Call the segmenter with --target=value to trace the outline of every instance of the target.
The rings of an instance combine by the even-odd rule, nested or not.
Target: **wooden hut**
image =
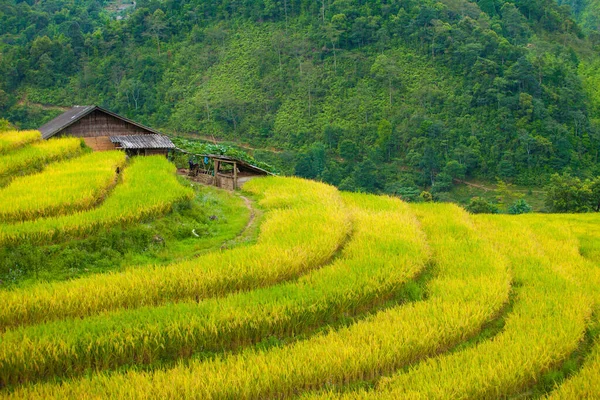
[[[204,155],[195,155],[188,153],[191,156],[189,174],[197,181],[207,185],[212,185],[229,190],[235,190],[243,186],[244,183],[255,177],[262,176],[273,175],[272,173],[239,159],[222,155],[214,155],[210,154]]]
[[[82,138],[88,146],[97,151],[102,151],[118,149],[122,149],[131,155],[167,154],[170,149],[176,148],[169,138],[154,130],[98,106],[75,106],[39,128],[44,139],[54,137],[69,136]]]

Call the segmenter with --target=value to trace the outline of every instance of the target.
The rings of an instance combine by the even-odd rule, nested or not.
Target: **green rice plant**
[[[126,157],[123,152],[114,151],[90,153],[77,158],[50,165],[41,173],[16,179],[11,182],[8,186],[0,191],[0,222],[29,220],[51,215],[66,214],[74,211],[88,209],[97,204],[108,192],[116,182],[116,170],[124,166]]]
[[[0,177],[3,182],[21,174],[24,172],[29,173],[32,171],[39,170],[47,163],[72,157],[81,154],[83,150],[80,139],[74,138],[62,138],[60,139],[53,139],[46,141],[41,141],[25,146],[19,148],[6,154],[0,155]]]
[[[6,153],[10,151],[18,148],[33,142],[38,141],[42,139],[40,131],[34,130],[30,130],[28,131],[12,131],[4,132],[0,133],[0,154]]]
[[[387,300],[401,289],[402,285],[422,271],[429,257],[426,241],[417,221],[406,204],[389,198],[377,197],[375,202],[383,211],[371,212],[363,210],[362,203],[373,203],[373,196],[353,195],[349,196],[355,204],[351,207],[355,228],[353,237],[333,264],[303,276],[298,281],[233,295],[226,298],[126,311],[82,320],[68,320],[6,332],[0,343],[0,385],[20,383],[40,378],[80,374],[89,369],[98,370],[126,365],[147,364],[189,356],[196,352],[212,352],[239,347],[273,337],[283,338],[303,333],[327,323],[335,322],[342,316],[350,316]]]
[[[128,270],[124,272],[94,276],[68,282],[37,285],[26,289],[0,292],[0,329],[72,317],[82,317],[120,308],[134,308],[188,300],[197,300],[270,285],[300,276],[304,273],[327,263],[344,243],[351,229],[349,214],[337,190],[325,184],[293,178],[266,178],[249,181],[244,187],[250,192],[259,193],[265,188],[265,195],[260,201],[267,210],[256,245],[206,254],[194,259],[170,265]],[[174,167],[162,159],[142,158],[136,160],[124,173],[123,182],[101,206],[91,211],[70,216],[24,223],[14,226],[13,231],[6,232],[6,226],[0,226],[0,237],[19,238],[18,234],[52,236],[55,232],[72,231],[83,234],[94,226],[130,221],[167,211],[172,201],[188,195],[188,191],[176,183],[173,175]],[[306,202],[297,202],[303,196]],[[157,162],[160,169],[152,168]]]
[[[267,351],[247,350],[237,355],[204,362],[195,361],[162,371],[101,374],[88,378],[68,381],[60,385],[46,384],[21,388],[12,393],[12,397],[47,398],[74,398],[82,396],[104,398],[169,398],[176,397],[199,398],[257,398],[288,397],[304,391],[330,385],[340,385],[355,380],[371,379],[413,361],[435,353],[476,333],[481,326],[501,310],[508,299],[511,277],[503,261],[485,240],[480,239],[468,215],[455,206],[424,205],[416,208],[436,260],[437,276],[431,284],[428,300],[386,310],[346,328],[326,333],[285,347],[271,349]],[[397,233],[377,224],[374,230],[384,236],[391,235],[400,241],[408,240],[405,229]]]
[[[492,238],[500,252],[508,257],[515,272],[515,279],[520,285],[512,312],[508,315],[503,332],[492,339],[467,349],[428,360],[411,368],[408,372],[382,379],[374,391],[362,391],[336,396],[332,393],[326,393],[323,397],[394,399],[502,398],[519,393],[537,380],[544,373],[558,365],[574,351],[582,339],[591,313],[592,299],[582,288],[578,277],[585,267],[572,240],[564,237],[560,230],[547,226],[542,230],[528,229],[526,218],[487,217],[479,217],[482,233]]]

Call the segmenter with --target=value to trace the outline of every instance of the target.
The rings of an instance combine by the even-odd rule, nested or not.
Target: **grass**
[[[453,185],[451,190],[445,195],[449,201],[465,206],[470,202],[471,198],[476,197],[481,197],[492,203],[496,203],[498,194],[496,190],[496,185],[492,183],[474,181],[470,182],[493,190],[486,190],[479,187],[472,186],[465,184],[457,184]],[[524,199],[532,208],[534,212],[545,212],[546,208],[545,203],[545,194],[539,192],[543,189],[538,188],[534,188],[530,190],[530,188],[515,185],[513,189],[515,193],[522,194]]]
[[[218,248],[225,242],[234,247],[237,238],[244,228],[249,218],[249,211],[239,196],[216,188],[193,184],[194,196],[189,203],[179,203],[168,215],[154,219],[150,218],[132,226],[103,228],[83,239],[71,240],[58,244],[40,245],[24,242],[8,246],[0,247],[0,288],[22,288],[42,282],[55,282],[79,278],[93,274],[120,271],[133,266],[142,267],[149,264],[167,264],[196,256]],[[245,240],[249,243],[257,237],[258,220]],[[242,239],[238,244],[243,244]]]

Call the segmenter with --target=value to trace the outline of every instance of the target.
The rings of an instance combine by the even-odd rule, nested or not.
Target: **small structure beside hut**
[[[244,183],[257,176],[265,176],[273,174],[263,169],[236,158],[222,155],[197,155],[191,154],[189,164],[189,174],[194,180],[207,185],[213,185],[217,187],[229,190],[235,190],[243,186]]]
[[[104,151],[118,149],[122,149],[130,155],[146,155],[161,154],[165,155],[171,150],[176,148],[169,138],[157,131],[128,119],[98,106],[75,106],[39,128],[44,139],[64,136],[81,137],[89,147],[96,151]]]
[[[177,148],[168,137],[161,135],[145,134],[147,135],[135,135],[113,136],[110,137],[110,141],[114,144],[116,149],[122,149],[131,155],[141,155],[164,154],[169,150]]]

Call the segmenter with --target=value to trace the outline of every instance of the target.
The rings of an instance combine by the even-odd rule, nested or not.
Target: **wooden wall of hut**
[[[92,148],[95,151],[106,151],[115,149],[115,144],[111,142],[110,137],[108,136],[100,136],[96,137],[82,137],[88,147]]]
[[[140,156],[161,155],[165,156],[169,153],[167,149],[145,149],[141,148],[143,149],[126,149],[126,153],[130,156]]]
[[[105,113],[99,110],[95,110],[78,121],[64,129],[59,136],[70,136],[86,138],[89,137],[102,137],[128,135],[150,134],[151,132],[128,122]]]

